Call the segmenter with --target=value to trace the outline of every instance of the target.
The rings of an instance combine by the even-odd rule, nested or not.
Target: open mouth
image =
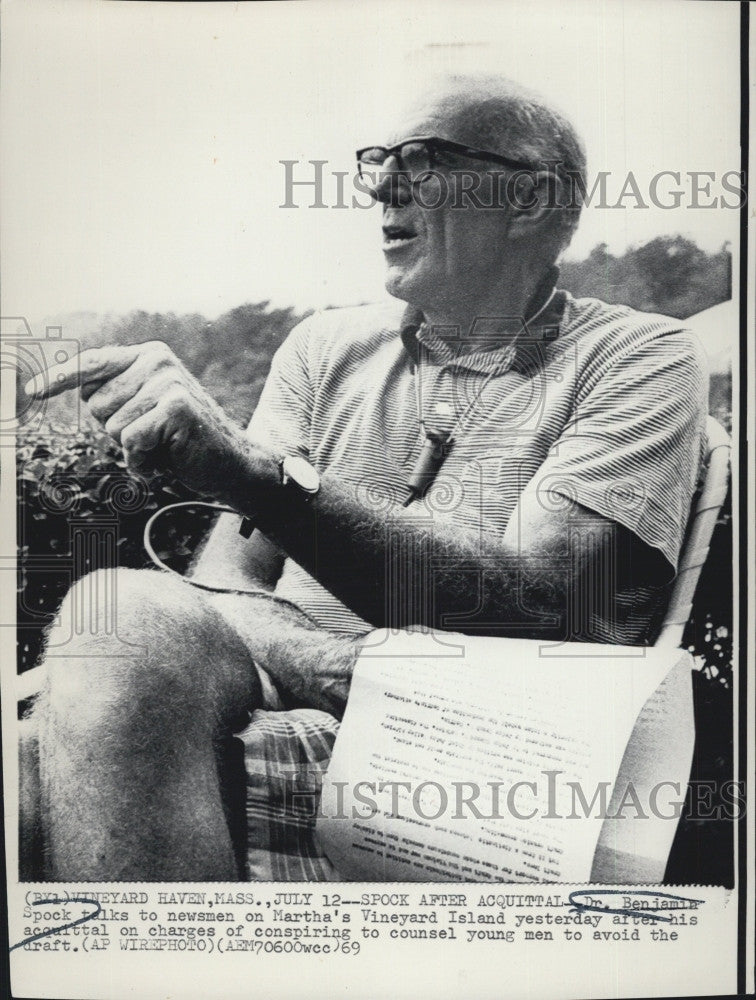
[[[396,249],[407,245],[412,241],[417,238],[417,233],[411,228],[407,226],[395,225],[385,225],[383,228],[383,251]]]

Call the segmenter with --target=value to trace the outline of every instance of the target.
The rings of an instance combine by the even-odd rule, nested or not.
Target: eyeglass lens
[[[360,158],[360,166],[368,169],[376,167],[383,167],[387,159],[391,156],[397,156],[399,169],[406,171],[412,178],[423,172],[427,172],[431,168],[430,155],[427,147],[424,143],[412,142],[390,149],[383,147],[373,147],[362,152]]]

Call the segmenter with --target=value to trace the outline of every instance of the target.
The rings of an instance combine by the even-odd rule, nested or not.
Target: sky
[[[451,70],[501,72],[547,94],[571,116],[586,142],[590,172],[609,171],[609,202],[616,202],[629,170],[646,185],[659,170],[682,171],[683,204],[679,209],[637,208],[631,196],[620,209],[588,208],[567,256],[581,259],[600,241],[616,253],[660,234],[681,232],[711,251],[738,238],[738,212],[724,208],[692,209],[688,171],[713,171],[717,178],[702,202],[727,194],[718,178],[739,167],[739,4],[695,0],[491,0],[487,2],[380,2],[190,3],[6,0],[3,7],[0,107],[2,114],[2,315],[38,318],[76,310],[201,312],[211,318],[244,302],[265,300],[303,308],[373,301],[383,294],[379,209],[339,208],[335,171],[352,171],[356,147],[383,139],[397,105],[435,74]],[[295,189],[296,207],[284,209],[286,160],[298,160],[296,178],[312,179],[310,159],[325,160],[324,208],[310,208],[310,188]],[[662,196],[675,185],[669,179],[659,189]]]

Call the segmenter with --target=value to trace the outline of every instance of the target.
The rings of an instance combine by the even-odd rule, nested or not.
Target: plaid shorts
[[[236,737],[243,742],[246,777],[247,878],[252,881],[331,881],[339,879],[337,873],[320,849],[315,836],[315,823],[320,800],[323,776],[329,762],[339,725],[338,721],[327,713],[313,709],[270,711],[261,709],[254,712],[248,727]]]

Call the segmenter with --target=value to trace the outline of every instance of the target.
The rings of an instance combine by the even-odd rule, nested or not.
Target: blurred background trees
[[[658,237],[643,245],[629,249],[618,258],[609,253],[606,244],[598,244],[584,261],[566,261],[561,268],[562,285],[577,295],[593,296],[609,302],[620,302],[641,310],[656,312],[684,319],[731,297],[731,255],[726,244],[716,253],[708,254],[687,237],[678,235]]]

